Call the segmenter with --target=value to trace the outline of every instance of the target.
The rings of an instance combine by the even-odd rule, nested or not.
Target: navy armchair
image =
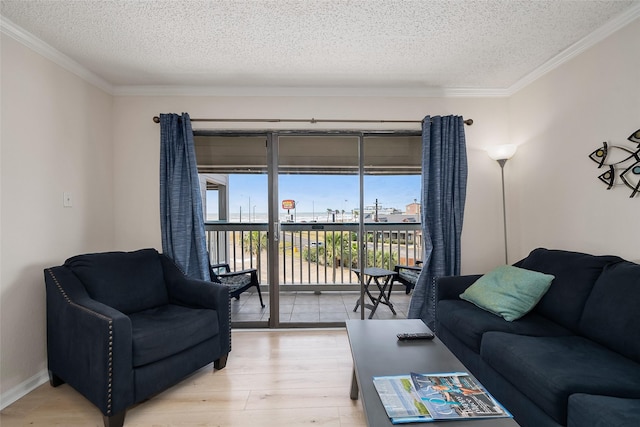
[[[122,426],[127,408],[152,396],[175,384],[188,375],[212,362],[215,370],[224,368],[231,345],[230,329],[229,292],[226,286],[206,281],[188,279],[172,260],[153,249],[144,249],[133,252],[114,252],[80,255],[69,259],[61,266],[49,268],[44,270],[47,302],[47,334],[48,366],[51,386],[57,386],[66,382],[99,408],[103,415],[105,427]]]

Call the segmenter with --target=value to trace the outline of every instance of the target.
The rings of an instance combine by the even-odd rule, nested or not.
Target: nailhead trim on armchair
[[[108,373],[107,396],[107,415],[112,416],[112,392],[113,370],[113,320],[99,313],[97,313],[73,302],[62,288],[57,278],[50,268],[46,270],[52,278],[58,290],[62,295],[68,304],[72,305],[77,308],[89,313],[108,322],[109,335],[108,356]]]

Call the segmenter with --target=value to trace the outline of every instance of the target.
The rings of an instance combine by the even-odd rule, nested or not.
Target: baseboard
[[[35,375],[0,395],[0,410],[4,410],[5,408],[24,396],[49,380],[47,370],[43,370]]]

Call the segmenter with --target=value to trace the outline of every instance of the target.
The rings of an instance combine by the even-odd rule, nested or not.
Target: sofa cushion
[[[144,249],[132,252],[111,252],[80,255],[69,259],[64,263],[82,282],[91,298],[127,314],[143,310],[168,303],[168,295],[164,280],[163,271],[158,252],[153,249]]]
[[[629,398],[640,398],[640,365],[586,338],[578,336],[554,337],[534,337],[495,332],[488,332],[484,334],[481,346],[481,358],[492,368],[498,372],[509,382],[514,385],[535,404],[561,425],[566,425],[568,401],[570,395],[577,393],[598,394]]]
[[[217,312],[213,310],[188,308],[176,305],[165,305],[130,314],[132,329],[133,355],[133,366],[137,367],[158,361],[192,347],[218,334],[219,329]]]
[[[586,303],[580,324],[580,330],[583,335],[592,339],[640,363],[640,265],[626,261],[606,266],[596,283]]]
[[[586,426],[597,427],[636,427],[640,426],[640,399],[628,399],[606,396],[583,394],[574,394],[569,397],[568,416],[568,427],[582,427]]]
[[[482,276],[461,294],[460,298],[474,304],[480,308],[502,317],[508,321],[516,320],[530,311],[547,291],[553,280],[553,276],[508,265],[502,265]]]
[[[611,263],[622,261],[618,256],[596,256],[582,253],[559,250],[552,250],[539,248],[534,250],[524,259],[515,265],[519,267],[549,274],[555,277],[553,284],[533,310],[574,331],[578,331],[578,326],[584,305],[595,282],[605,266]]]
[[[563,336],[572,335],[571,331],[559,325],[536,313],[530,313],[514,322],[507,322],[503,319],[477,307],[471,303],[459,300],[443,300],[438,302],[436,313],[439,323],[451,331],[455,331],[456,337],[476,353],[480,353],[481,340],[484,333],[490,331],[498,331],[531,336]]]

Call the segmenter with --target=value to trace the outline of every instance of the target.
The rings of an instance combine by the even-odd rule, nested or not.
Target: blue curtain
[[[163,253],[173,259],[190,278],[205,280],[210,280],[204,224],[203,207],[199,185],[192,127],[189,115],[184,112],[181,117],[175,114],[160,114],[161,139],[160,172],[160,204],[162,243]]]
[[[423,120],[422,129],[423,150],[422,155],[422,175],[421,214],[424,252],[423,257],[423,266],[411,299],[408,317],[422,319],[433,331],[435,320],[435,277],[460,274],[460,243],[466,194],[467,172],[467,160],[463,118],[459,116],[433,117],[428,116]]]

